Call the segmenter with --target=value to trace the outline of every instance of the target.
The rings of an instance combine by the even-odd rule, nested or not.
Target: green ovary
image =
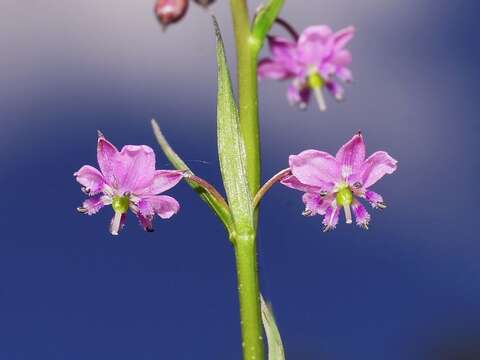
[[[127,212],[129,208],[129,198],[126,196],[114,196],[112,200],[112,208],[113,208],[115,212],[122,213],[122,214]]]
[[[337,204],[340,206],[350,206],[353,200],[353,195],[351,191],[348,187],[343,187],[345,188],[340,189],[337,194],[336,197]]]
[[[324,86],[325,82],[318,72],[312,72],[308,77],[308,84],[311,89],[321,88]]]

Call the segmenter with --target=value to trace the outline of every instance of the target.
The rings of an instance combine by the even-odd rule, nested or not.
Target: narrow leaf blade
[[[249,190],[245,164],[246,155],[242,136],[240,131],[238,110],[233,93],[223,42],[218,24],[215,18],[213,18],[217,42],[218,84],[217,113],[217,126],[218,148],[221,171],[224,184],[233,219],[238,228],[253,229],[253,215],[252,196]]]
[[[257,51],[260,51],[269,32],[281,10],[284,4],[284,0],[270,0],[266,5],[262,6],[258,12],[253,25],[252,31],[252,35],[255,40],[255,43],[258,44]]]
[[[280,334],[270,307],[265,301],[262,295],[260,297],[261,301],[261,305],[262,319],[263,324],[267,338],[268,346],[268,360],[285,360],[285,356],[284,349]]]

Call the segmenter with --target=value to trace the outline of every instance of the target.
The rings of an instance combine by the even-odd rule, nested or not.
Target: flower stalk
[[[280,171],[276,174],[263,185],[259,190],[255,196],[253,202],[253,208],[257,208],[263,198],[268,191],[271,187],[285,178],[290,175],[291,175],[291,168],[287,168]]]
[[[205,180],[187,171],[185,174],[185,178],[189,180],[194,183],[198,184],[200,186],[212,196],[220,203],[222,207],[228,208],[228,205],[226,201],[222,195],[216,190],[216,188]]]
[[[295,29],[285,20],[279,17],[278,16],[275,20],[275,23],[279,25],[285,29],[285,31],[287,31],[295,42],[297,42],[299,38],[299,35]]]

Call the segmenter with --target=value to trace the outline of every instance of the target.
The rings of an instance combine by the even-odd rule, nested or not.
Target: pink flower
[[[343,87],[337,82],[335,78],[349,83],[352,79],[352,74],[348,67],[352,60],[351,53],[344,48],[354,35],[355,29],[351,26],[334,33],[331,28],[325,25],[309,27],[293,42],[281,37],[268,37],[272,56],[260,61],[258,72],[260,79],[268,78],[278,80],[284,80],[289,79],[293,80],[288,89],[287,96],[290,103],[302,109],[306,108],[313,90],[321,111],[327,110],[323,94],[324,87],[331,92],[337,100],[341,100],[343,96]],[[288,26],[289,33],[295,34],[293,30]]]
[[[365,160],[365,144],[360,132],[340,148],[335,157],[325,152],[316,150],[306,150],[297,155],[292,155],[288,158],[292,175],[282,180],[282,184],[304,192],[303,201],[306,207],[303,215],[312,216],[317,214],[325,216],[323,222],[326,231],[334,229],[338,222],[340,209],[343,208],[347,223],[352,223],[352,211],[355,217],[357,225],[367,229],[371,216],[357,198],[363,198],[371,204],[373,208],[386,208],[382,196],[368,189],[386,174],[392,174],[397,168],[397,161],[384,151],[377,151]]]
[[[172,197],[159,194],[175,186],[183,178],[183,173],[179,171],[167,170],[155,170],[155,153],[150,147],[143,145],[126,145],[120,151],[103,136],[103,134],[99,133],[97,148],[97,158],[100,171],[89,165],[82,166],[74,175],[82,187],[83,192],[89,196],[78,210],[89,215],[95,214],[106,205],[111,205],[115,213],[110,226],[110,232],[116,236],[124,225],[128,209],[132,210],[146,231],[153,231],[153,219],[155,214],[166,220],[177,213],[180,207],[179,203]]]

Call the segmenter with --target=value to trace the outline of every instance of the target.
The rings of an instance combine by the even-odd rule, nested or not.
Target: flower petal
[[[317,186],[312,186],[301,183],[295,176],[291,175],[281,180],[281,184],[282,184],[293,189],[295,189],[301,191],[313,193],[319,193],[321,190],[321,188]]]
[[[337,69],[337,67],[335,65],[328,61],[329,62],[324,62],[319,66],[316,68],[319,73],[324,80],[331,78],[332,75],[334,75]]]
[[[352,203],[351,207],[355,217],[357,225],[363,227],[364,229],[368,229],[368,227],[370,220],[370,215],[364,206],[358,200],[354,200]]]
[[[93,167],[89,165],[84,165],[86,166],[81,167],[78,171],[74,173],[77,182],[81,184],[85,193],[89,195],[95,195],[99,193],[103,190],[105,184],[105,180],[101,172]]]
[[[320,187],[327,191],[331,190],[336,182],[340,180],[340,168],[335,158],[331,155],[325,152],[316,150],[306,150],[297,155],[291,155],[289,158],[289,162],[292,173],[300,182],[307,185]]]
[[[387,153],[383,151],[378,151],[371,155],[363,164],[360,169],[359,173],[363,187],[367,188],[374,184],[386,174],[392,174],[397,168],[397,161],[394,159]]]
[[[297,48],[296,44],[282,37],[276,36],[268,36],[269,45],[270,49],[274,57],[281,59],[288,60],[294,60],[296,55],[296,48]]]
[[[324,232],[326,232],[330,231],[334,229],[338,223],[339,219],[339,209],[336,204],[336,202],[333,203],[333,204],[326,209],[325,215],[322,224],[323,222],[324,228]]]
[[[342,177],[346,179],[353,173],[357,172],[363,163],[365,159],[365,154],[366,152],[365,145],[362,134],[360,133],[355,134],[352,138],[339,149],[336,155],[336,161],[340,164],[341,168]]]
[[[354,37],[355,33],[355,29],[352,25],[342,29],[334,33],[333,37],[335,50],[338,51],[344,48],[349,41]]]
[[[110,204],[111,202],[107,196],[102,195],[98,195],[87,199],[83,202],[82,207],[78,208],[78,211],[89,215],[93,215],[95,214],[102,208],[106,205]]]
[[[118,184],[117,173],[119,172],[121,164],[118,159],[119,153],[116,147],[112,144],[101,134],[99,134],[97,145],[97,160],[101,171],[105,179],[106,183],[114,187]]]
[[[382,209],[386,207],[382,196],[379,194],[373,191],[369,190],[366,190],[364,194],[365,199],[371,204],[373,208],[380,208]]]
[[[123,147],[120,153],[101,133],[98,138],[97,153],[97,157],[100,168],[104,176],[106,183],[123,193],[140,191],[150,186],[153,180],[155,169],[155,155],[153,151],[150,147],[143,145],[128,145]]]
[[[267,78],[277,80],[283,80],[288,78],[292,76],[288,69],[280,62],[267,58],[260,60],[258,67],[258,75],[260,79],[265,79]]]
[[[140,224],[144,229],[144,230],[148,232],[152,232],[154,231],[153,224],[153,215],[146,215],[146,216],[139,212],[136,214],[138,221],[139,219]]]
[[[339,101],[343,100],[344,96],[344,90],[342,86],[336,82],[334,81],[326,81],[325,85],[327,89],[333,95],[337,101]]]
[[[151,216],[155,214],[159,215],[162,219],[167,219],[171,217],[179,211],[180,205],[177,200],[169,196],[163,195],[157,196],[149,196],[141,198],[138,205],[141,214],[145,216]]]
[[[299,75],[303,70],[302,64],[298,62],[297,48],[297,44],[286,39],[281,37],[269,36],[269,45],[273,56],[273,60],[281,65],[291,76],[295,75]]]
[[[342,78],[340,74],[343,69],[346,69],[347,66],[351,64],[352,60],[352,56],[350,52],[349,51],[344,49],[344,50],[339,51],[334,53],[330,61],[332,65],[334,65],[336,69],[336,75]],[[347,81],[351,81],[351,79],[343,79],[341,80]]]
[[[155,153],[151,147],[144,145],[125,145],[120,152],[120,161],[121,163],[116,174],[119,181],[119,190],[123,192],[128,192],[135,193],[140,192],[151,185],[155,174]]]
[[[176,185],[182,180],[184,176],[184,172],[175,170],[156,170],[154,175],[152,184],[142,192],[142,194],[151,195],[156,195],[164,192]]]
[[[311,91],[306,84],[299,81],[293,81],[289,86],[287,92],[287,98],[291,106],[294,106],[301,110],[307,109],[306,108],[310,98]]]
[[[344,67],[339,69],[336,72],[337,77],[344,82],[351,82],[353,81],[353,77],[352,73],[348,68]]]
[[[298,53],[304,64],[308,66],[315,65],[321,65],[324,59],[328,57],[332,50],[334,42],[333,40],[331,28],[325,25],[321,25],[319,26],[312,26],[305,29],[301,35],[298,42]]]
[[[332,201],[332,197],[323,197],[318,194],[312,193],[305,193],[302,198],[305,205],[305,210],[304,215],[312,216],[317,214],[321,215],[325,215],[326,209],[330,206]]]
[[[308,27],[304,30],[299,38],[298,42],[300,46],[304,46],[312,41],[318,41],[325,42],[329,40],[333,33],[331,28],[326,25],[317,25]]]

